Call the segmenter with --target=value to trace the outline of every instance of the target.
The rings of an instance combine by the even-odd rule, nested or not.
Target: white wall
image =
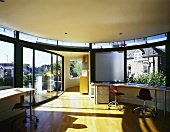
[[[75,59],[76,58],[72,58],[64,57],[64,90],[70,87],[73,87],[81,85],[79,83],[79,78],[70,79],[70,61],[71,59]]]

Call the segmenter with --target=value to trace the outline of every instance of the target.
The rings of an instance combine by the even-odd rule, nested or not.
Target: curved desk
[[[157,109],[157,91],[163,91],[163,103],[164,117],[166,116],[166,92],[170,92],[170,87],[158,86],[154,86],[143,84],[133,84],[127,83],[121,84],[117,84],[101,83],[95,83],[93,84],[95,87],[95,104],[96,102],[96,95],[97,87],[100,86],[108,86],[109,89],[111,87],[109,86],[114,86],[118,88],[125,88],[123,89],[129,88],[133,88],[138,89],[145,88],[150,90],[154,90],[154,101],[155,113],[156,115]]]

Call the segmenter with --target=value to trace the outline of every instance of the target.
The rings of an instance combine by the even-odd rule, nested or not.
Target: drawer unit
[[[96,86],[95,100],[96,102],[95,101],[96,104],[103,103],[108,103],[109,101],[109,88],[111,87],[107,86]]]

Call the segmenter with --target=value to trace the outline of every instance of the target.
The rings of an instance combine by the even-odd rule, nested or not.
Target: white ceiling
[[[170,0],[5,0],[5,2],[0,2],[0,25],[1,25],[23,32],[41,37],[59,40],[63,41],[76,42],[84,42],[88,43],[99,42],[112,42],[132,39],[144,37],[162,33],[170,31]],[[59,54],[69,57],[77,57],[85,53],[78,53],[62,52]],[[59,53],[59,50],[54,52]]]
[[[5,0],[5,2],[0,2],[0,25],[1,25],[20,31],[42,37],[59,40],[65,41],[76,42],[111,42],[131,39],[144,37],[170,31],[170,0]]]

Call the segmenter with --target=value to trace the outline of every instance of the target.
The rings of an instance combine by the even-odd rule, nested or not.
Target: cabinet
[[[86,56],[83,56],[82,61],[82,76],[80,78],[80,93],[83,94],[85,93],[86,95],[88,92],[88,55],[84,55]]]
[[[81,76],[80,79],[80,92],[81,94],[88,93],[88,80],[87,76]]]
[[[96,104],[101,103],[108,103],[109,101],[109,88],[111,87],[107,86],[96,86],[95,93],[95,102]]]
[[[84,55],[86,56],[83,56],[82,61],[82,76],[88,76],[88,55]]]

